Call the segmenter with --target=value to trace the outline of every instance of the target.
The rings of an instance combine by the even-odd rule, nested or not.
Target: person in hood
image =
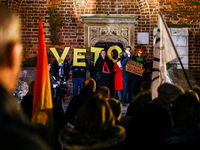
[[[72,150],[88,149],[86,150],[93,149],[100,149],[109,150],[107,149],[121,150],[125,148],[125,142],[124,142],[126,137],[125,130],[122,126],[116,125],[115,124],[115,119],[111,109],[107,100],[99,95],[96,94],[85,102],[82,106],[75,119],[74,129],[68,126],[66,126],[61,132],[59,138],[60,143],[63,147],[63,148]]]
[[[96,76],[97,90],[102,86],[107,86],[110,90],[111,88],[111,76],[113,69],[113,62],[107,57],[105,49],[104,51],[103,49],[100,53],[100,55],[96,62],[95,67],[96,72]]]

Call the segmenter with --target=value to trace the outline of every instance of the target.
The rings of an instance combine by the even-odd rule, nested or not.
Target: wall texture
[[[2,4],[7,6],[18,13],[22,19],[22,39],[24,47],[24,64],[28,66],[35,65],[35,59],[37,55],[38,29],[39,19],[43,16],[45,37],[47,49],[50,55],[49,56],[50,61],[54,60],[49,48],[52,47],[56,47],[58,51],[63,49],[66,45],[71,47],[67,60],[71,61],[73,48],[84,48],[84,26],[80,20],[81,15],[88,14],[135,14],[139,15],[139,19],[135,29],[135,37],[137,36],[137,32],[149,32],[149,38],[150,40],[148,45],[138,45],[135,38],[135,48],[141,47],[144,48],[147,54],[147,59],[151,61],[153,50],[153,28],[157,27],[157,22],[158,12],[161,11],[169,27],[187,27],[189,30],[189,69],[200,84],[200,0],[0,0]],[[70,86],[72,85],[70,80]]]

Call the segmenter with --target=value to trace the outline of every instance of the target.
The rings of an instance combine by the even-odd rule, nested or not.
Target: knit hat
[[[177,96],[179,96],[179,95],[184,93],[184,91],[180,86],[168,83],[163,83],[163,84],[159,86],[157,92],[158,90],[158,98],[160,99],[164,99],[168,101],[168,103],[172,103]]]

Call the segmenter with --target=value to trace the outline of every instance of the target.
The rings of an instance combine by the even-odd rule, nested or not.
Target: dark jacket
[[[88,68],[88,64],[86,59],[78,59],[78,62],[86,62],[86,67],[78,66],[73,66],[73,60],[71,61],[70,66],[70,70],[72,70],[72,77],[75,78],[79,78],[83,77],[86,78],[86,71]]]
[[[63,68],[61,69],[63,69],[61,73],[64,77],[65,75],[65,79],[68,80],[69,78],[70,65],[69,64],[67,60],[64,60],[63,64]],[[52,67],[53,71],[53,76],[55,76],[58,81],[59,76],[59,72],[60,66],[59,67],[58,63],[56,59],[53,63]]]
[[[107,66],[109,70],[111,75],[113,68],[113,62],[106,56],[104,60],[101,56],[99,56],[95,64],[95,68],[96,72],[102,74],[103,68],[104,62],[105,60],[107,65]],[[104,67],[106,70],[104,71],[108,71],[107,68],[105,67]]]
[[[30,150],[45,150],[49,149],[40,137],[36,134],[36,130],[32,126],[26,119],[26,118],[17,108],[17,101],[8,94],[5,89],[0,86],[0,98],[1,96],[0,105],[0,134],[0,149],[3,150],[11,150],[16,149],[25,150],[29,149]]]
[[[154,145],[158,144],[160,138],[165,131],[172,127],[172,125],[168,110],[165,109],[153,103],[152,103],[145,105],[143,108],[133,115],[132,119],[129,123],[127,133],[127,139],[129,147],[141,145],[141,146],[145,147],[145,145]],[[132,141],[136,142],[135,143],[135,145],[133,145]]]
[[[94,79],[95,81],[96,79],[96,71],[94,66],[94,62],[92,61],[91,61],[89,67],[90,77]]]
[[[133,116],[139,112],[137,111],[139,111],[144,107],[151,102],[152,96],[151,91],[149,90],[144,91],[140,92],[137,96],[134,97],[134,101],[131,102],[128,107],[127,110],[126,116]]]
[[[78,112],[80,109],[80,108],[85,101],[86,99],[95,94],[96,93],[86,90],[88,89],[84,89],[82,90],[81,90],[80,94],[72,98],[72,99],[69,104],[65,113],[65,120],[66,124],[68,121],[70,124],[74,124],[74,120],[75,116]]]
[[[126,64],[128,61],[128,60],[132,59],[130,60],[136,61],[136,60],[135,56],[131,54],[131,55],[129,58],[128,55],[126,53],[122,53],[121,55],[120,53],[120,59],[122,66],[123,77],[125,74],[125,76],[130,77],[134,76],[136,74],[131,73],[126,71]]]
[[[125,145],[126,146],[124,141],[126,137],[125,130],[123,127],[119,126],[116,125],[104,130],[97,130],[96,132],[92,133],[83,133],[77,130],[66,126],[61,132],[59,138],[60,143],[63,147],[64,148],[69,150],[74,149],[78,150],[85,149],[93,149],[112,150],[120,150],[125,149]]]
[[[32,112],[33,102],[33,95],[31,94],[27,94],[27,95],[23,97],[23,99],[21,103],[21,107],[24,111],[30,120],[31,120],[32,116]]]
[[[114,65],[112,61],[106,56],[106,57],[104,60],[100,55],[96,62],[95,66],[96,74],[96,87],[97,91],[101,86],[107,86],[110,90],[112,86],[112,77],[113,65]],[[106,65],[103,64],[106,63]]]
[[[199,125],[195,125],[193,126],[189,126],[177,127],[171,128],[165,132],[160,140],[160,144],[167,146],[167,148],[171,148],[172,149],[174,148],[179,149],[186,148],[191,148],[191,146],[196,147],[194,146],[199,146],[200,134],[200,127]]]

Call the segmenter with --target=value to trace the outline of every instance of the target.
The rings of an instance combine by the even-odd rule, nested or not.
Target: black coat
[[[86,78],[86,72],[88,68],[88,64],[87,59],[78,59],[78,62],[85,62],[86,64],[86,66],[85,67],[79,66],[73,66],[73,60],[71,61],[70,66],[70,70],[72,70],[72,74],[73,72],[72,77],[75,78],[82,78],[82,77]]]
[[[74,119],[80,109],[82,105],[85,101],[86,100],[91,96],[95,94],[95,93],[92,92],[85,89],[81,90],[80,94],[74,97],[73,97],[68,106],[65,113],[65,120],[66,124],[68,121],[70,124],[74,124]]]
[[[139,111],[132,116],[132,119],[129,123],[127,133],[127,141],[130,148],[140,145],[141,147],[145,147],[147,145],[154,145],[158,144],[160,138],[165,131],[172,127],[172,125],[168,110],[165,109],[156,104],[152,103],[145,105],[140,111]],[[135,144],[133,146],[133,142],[134,140]]]
[[[27,95],[23,97],[23,99],[21,103],[21,107],[24,111],[29,119],[31,120],[32,116],[32,112],[33,102],[33,95],[31,94],[27,94]]]
[[[113,67],[113,62],[106,56],[104,60],[100,55],[95,64],[96,73],[97,72],[102,72],[103,70],[104,61],[106,61],[109,71],[112,73]]]
[[[106,87],[111,88],[111,76],[113,69],[113,65],[114,65],[112,61],[106,56],[106,57],[104,60],[100,55],[96,62],[95,67],[96,72],[96,76],[97,90],[102,86],[108,86]],[[104,61],[105,63],[106,61],[107,67],[102,65],[104,65]],[[106,72],[110,72],[111,73],[104,73]],[[103,72],[104,70],[105,72]]]
[[[66,80],[70,79],[69,78],[70,65],[69,64],[67,60],[64,60],[63,65],[63,70],[64,68],[63,72],[64,74],[62,75],[64,75]],[[58,81],[59,76],[59,72],[60,66],[59,67],[58,63],[56,59],[53,63],[52,68],[53,72],[53,76],[55,76]]]
[[[0,140],[0,149],[3,150],[11,150],[16,149],[25,150],[29,149],[30,150],[47,150],[49,149],[43,141],[36,133],[36,131],[31,124],[27,121],[25,116],[17,109],[17,103],[14,103],[17,101],[8,94],[5,89],[0,86],[0,98],[1,96],[0,105]]]

